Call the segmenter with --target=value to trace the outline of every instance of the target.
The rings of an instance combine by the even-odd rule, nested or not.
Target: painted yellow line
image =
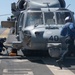
[[[0,38],[7,38],[10,31],[10,29],[8,27],[0,36]]]

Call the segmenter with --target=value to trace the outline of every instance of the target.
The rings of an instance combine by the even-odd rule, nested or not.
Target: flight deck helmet
[[[67,16],[65,19],[65,23],[68,22],[72,22],[72,20],[70,16]]]

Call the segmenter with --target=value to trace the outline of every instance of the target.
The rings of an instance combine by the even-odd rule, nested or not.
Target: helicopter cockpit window
[[[51,25],[49,24],[55,24],[54,13],[52,12],[46,12],[44,13],[45,17],[45,24]]]
[[[65,24],[65,19],[68,15],[69,16],[71,17],[71,16],[70,12],[56,12],[57,22],[57,24]]]
[[[43,24],[43,21],[42,12],[29,12],[28,14],[27,12],[26,24],[26,26],[34,25],[39,24],[37,25]]]

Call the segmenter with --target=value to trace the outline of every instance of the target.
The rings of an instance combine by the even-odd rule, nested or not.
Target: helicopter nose
[[[27,36],[31,36],[31,32],[27,30],[25,32],[24,30],[24,35]]]

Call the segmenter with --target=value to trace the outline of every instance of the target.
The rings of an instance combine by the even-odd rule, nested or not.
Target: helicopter
[[[73,12],[66,8],[65,9],[66,4],[64,0],[41,0],[43,1],[37,0],[18,0],[18,2],[17,3],[13,3],[11,4],[11,8],[12,12],[16,18],[16,23],[15,27],[16,37],[18,41],[14,41],[12,42],[13,48],[19,49],[23,49],[28,51],[36,51],[37,54],[37,52],[42,50],[42,52],[44,51],[48,51],[49,55],[54,58],[58,58],[65,50],[66,48],[67,50],[67,46],[65,42],[63,41],[65,41],[65,37],[62,37],[60,34],[60,32],[62,28],[65,24],[65,17],[70,16],[72,19],[73,24],[74,22],[74,15],[73,17],[74,13]]]

